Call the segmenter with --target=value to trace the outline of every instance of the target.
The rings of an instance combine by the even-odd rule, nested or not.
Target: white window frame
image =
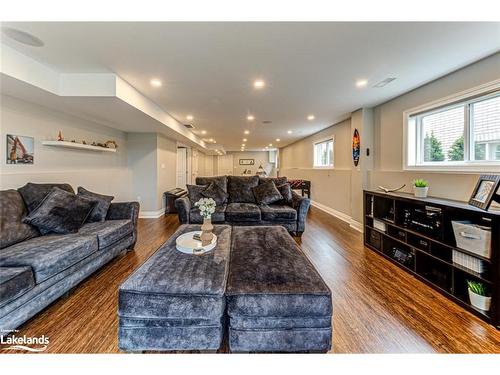
[[[470,153],[474,151],[474,146],[470,141],[473,129],[470,126],[468,106],[465,106],[465,115],[464,144],[470,146],[464,148],[464,158],[467,161],[426,162],[421,164],[417,163],[420,157],[419,153],[421,148],[416,142],[421,142],[421,138],[418,132],[420,127],[416,125],[414,121],[410,121],[411,117],[420,114],[428,115],[434,111],[437,112],[447,109],[484,100],[490,96],[493,97],[498,95],[496,91],[500,90],[500,79],[477,87],[407,110],[403,112],[403,170],[414,170],[434,172],[450,172],[481,173],[485,172],[496,173],[500,173],[500,161],[478,161],[468,160]]]
[[[312,142],[312,150],[313,158],[312,162],[313,166],[313,169],[324,169],[322,170],[334,169],[335,151],[335,138],[333,135],[322,139],[316,140]],[[315,146],[318,144],[332,140],[332,157],[331,164],[328,166],[315,166]]]

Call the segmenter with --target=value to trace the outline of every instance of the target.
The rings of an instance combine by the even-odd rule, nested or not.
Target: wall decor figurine
[[[484,210],[488,210],[490,205],[492,201],[500,202],[500,196],[497,191],[500,185],[500,175],[481,175],[476,185],[470,198],[468,203],[473,206],[477,207]]]
[[[34,138],[32,137],[22,136],[7,134],[7,147],[6,164],[34,164]]]
[[[352,142],[352,154],[353,158],[354,166],[358,166],[360,157],[360,137],[359,133],[357,129],[355,129],[354,132]]]
[[[109,140],[105,142],[105,147],[113,149],[117,149],[118,147],[117,143],[115,143],[117,142],[113,140]]]

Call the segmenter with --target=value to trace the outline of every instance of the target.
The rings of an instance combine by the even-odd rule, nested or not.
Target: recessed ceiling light
[[[245,138],[244,137],[243,142],[247,142],[247,138]]]
[[[33,35],[23,31],[7,27],[2,28],[3,34],[9,38],[14,40],[20,43],[34,47],[40,47],[44,46],[44,42],[38,38]]]
[[[247,145],[244,143],[243,142],[242,147],[245,147]]]
[[[308,115],[307,119],[310,121],[314,120],[315,118],[315,116],[313,115]]]
[[[264,88],[266,84],[264,83],[266,82],[261,79],[257,79],[259,80],[255,80],[253,84],[254,88],[259,89],[260,89]]]
[[[201,133],[202,134],[204,135],[208,132],[206,130],[202,130]]]
[[[245,130],[244,133],[245,134],[247,135],[251,133],[250,132],[249,130]]]
[[[277,137],[276,142],[280,142],[280,138],[278,138]]]
[[[214,140],[215,139],[211,138],[210,137],[209,142],[214,142]]]
[[[270,142],[269,147],[272,147],[274,145],[271,143]]]
[[[365,87],[367,85],[368,81],[364,79],[363,79],[356,81],[356,86],[359,87]]]
[[[287,132],[288,134],[292,134],[292,130],[288,130]]]
[[[256,118],[252,115],[248,115],[247,118],[248,121],[252,121]]]
[[[162,82],[158,79],[151,79],[150,84],[155,87],[160,87],[162,86]]]
[[[188,121],[192,121],[194,119],[193,115],[187,115],[186,118]]]

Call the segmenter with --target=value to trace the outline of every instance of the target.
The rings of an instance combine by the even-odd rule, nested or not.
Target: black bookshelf
[[[365,189],[363,198],[364,216],[364,245],[402,268],[480,318],[500,329],[500,210],[491,209],[484,211],[460,201],[435,198],[417,198],[407,193],[387,193]],[[452,221],[466,221],[486,227],[491,231],[491,255],[487,257],[457,247],[452,225]],[[470,304],[467,289],[467,280],[481,281],[489,290],[492,298],[490,311],[480,310]],[[483,269],[481,273],[453,262],[453,251],[467,255],[482,263]],[[426,214],[419,218],[420,213]]]

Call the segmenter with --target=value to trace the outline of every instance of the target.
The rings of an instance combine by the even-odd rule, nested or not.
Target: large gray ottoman
[[[181,253],[175,249],[175,239],[183,233],[200,229],[200,225],[182,225],[172,237],[151,257],[123,283],[119,290],[119,348],[126,351],[143,351],[216,350],[220,348],[224,331],[225,293],[229,264],[231,227],[226,225],[215,225],[214,232],[218,237],[218,243],[215,249],[202,255],[192,255]]]
[[[325,352],[330,350],[332,336],[331,319],[332,311],[331,292],[314,267],[284,228],[277,226],[265,226],[261,227],[233,227],[230,270],[226,292],[229,321],[229,347],[232,352],[300,352],[304,351]]]

